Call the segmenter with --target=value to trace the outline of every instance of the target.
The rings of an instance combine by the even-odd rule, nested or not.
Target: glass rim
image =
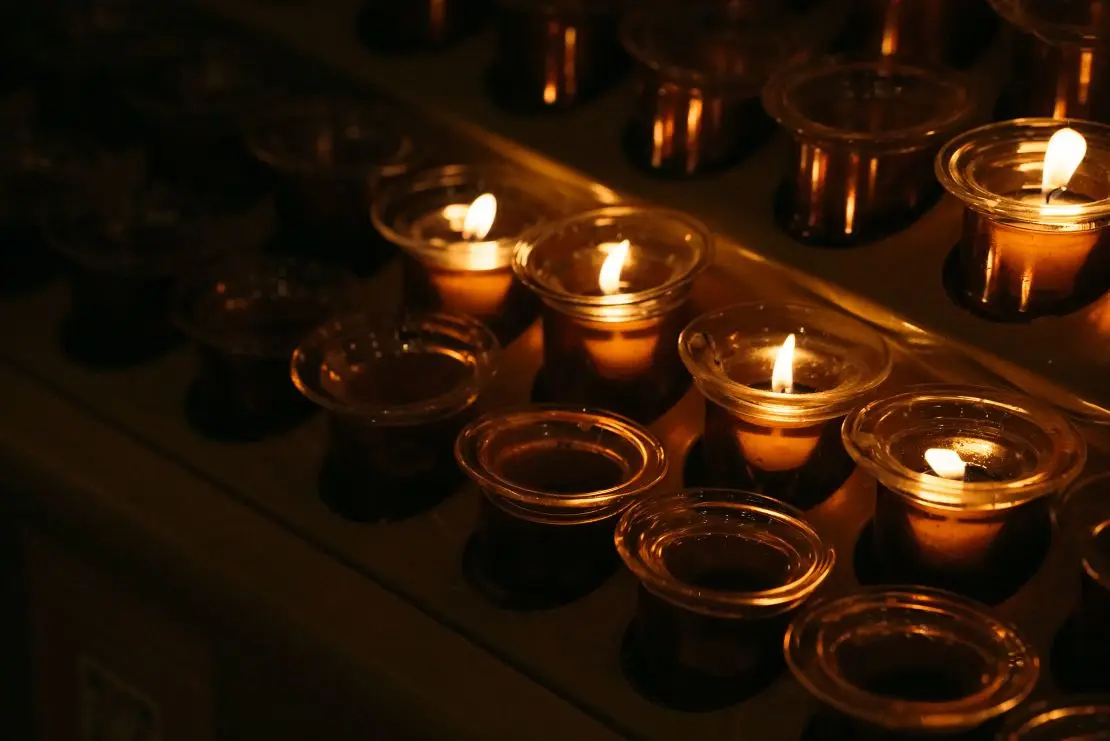
[[[1106,32],[1100,33],[1099,25],[1089,24],[1060,23],[1033,16],[1012,0],[988,0],[993,9],[1003,18],[1025,32],[1031,33],[1051,44],[1086,43],[1100,43],[1106,39]]]
[[[708,227],[698,220],[679,210],[643,205],[614,205],[582,212],[535,226],[521,236],[514,252],[512,264],[514,272],[519,280],[549,305],[588,312],[592,309],[608,307],[630,308],[660,302],[660,309],[665,309],[663,299],[672,294],[689,290],[695,278],[707,268],[713,259],[715,240]],[[584,295],[553,289],[545,282],[536,278],[531,268],[530,258],[537,250],[538,243],[550,233],[575,225],[602,219],[616,220],[648,216],[681,224],[695,234],[701,243],[695,250],[695,259],[688,269],[657,286],[645,290],[607,295]]]
[[[980,511],[1008,509],[1065,489],[1081,472],[1087,460],[1086,444],[1080,432],[1068,419],[1051,407],[1023,394],[982,386],[959,384],[923,384],[913,386],[849,412],[842,426],[842,440],[846,450],[859,466],[894,493],[931,508],[955,511]],[[910,469],[884,451],[875,429],[885,416],[924,400],[941,401],[979,407],[986,405],[1000,412],[1018,417],[1038,428],[1055,442],[1051,457],[1032,473],[1012,481],[967,482],[951,480]]]
[[[834,55],[805,59],[785,67],[769,79],[763,90],[762,100],[767,113],[783,127],[806,139],[819,141],[853,143],[875,147],[893,147],[908,146],[912,149],[922,148],[929,142],[950,134],[976,111],[975,90],[970,79],[961,72],[934,64],[891,57],[861,57],[849,55]],[[869,69],[897,70],[901,73],[932,79],[962,92],[960,104],[945,114],[902,128],[879,133],[855,131],[816,122],[799,111],[789,100],[790,93],[799,85],[810,80],[844,72]]]
[[[520,504],[563,510],[582,510],[584,514],[596,514],[597,510],[622,504],[656,486],[666,475],[669,465],[663,445],[655,435],[645,427],[625,417],[602,409],[561,404],[533,404],[502,409],[485,415],[467,425],[457,437],[454,450],[456,460],[463,472],[490,496],[495,496]],[[483,447],[497,437],[498,427],[511,424],[517,427],[553,420],[571,423],[599,426],[632,444],[641,455],[641,465],[632,475],[618,485],[594,492],[570,494],[552,492],[521,485],[503,477],[490,469],[483,460]]]
[[[849,594],[822,600],[809,606],[790,623],[782,640],[787,665],[797,681],[816,699],[846,715],[883,728],[904,731],[955,731],[974,727],[1015,707],[1033,692],[1040,674],[1040,660],[1032,646],[1016,628],[993,616],[987,607],[969,598],[945,590],[923,587],[874,586],[862,588]],[[915,626],[919,630],[933,623],[950,635],[957,630],[980,638],[980,649],[990,641],[989,650],[1009,660],[995,662],[993,681],[985,682],[982,689],[959,699],[941,702],[909,700],[879,695],[856,685],[838,672],[828,644],[843,639],[843,630],[834,633],[821,627],[831,618],[857,616],[875,610],[895,609],[918,614]],[[1017,671],[1009,659],[1018,653],[1029,659]]]
[[[1091,540],[1110,528],[1110,471],[1079,479],[1067,488],[1053,504],[1051,514],[1055,527],[1063,532],[1068,541],[1074,543],[1079,554],[1081,567],[1086,574],[1097,583],[1110,589],[1110,554],[1105,554],[1091,544]],[[1092,512],[1083,510],[1089,503],[1093,490],[1107,492],[1107,501],[1101,511]]]
[[[1073,226],[1082,221],[1095,222],[1110,220],[1110,197],[1084,204],[1059,205],[1054,213],[1053,207],[1022,202],[991,191],[968,176],[969,164],[989,147],[997,145],[1012,145],[1015,149],[1032,141],[1047,143],[1051,134],[1062,128],[1074,128],[1089,140],[1094,139],[1102,143],[1101,149],[1110,152],[1110,125],[1079,119],[1067,118],[1027,117],[986,124],[963,132],[949,140],[938,152],[935,161],[935,174],[941,185],[968,208],[981,213],[1019,223],[1042,224],[1048,226]],[[1032,152],[1043,157],[1043,151]]]
[[[1042,700],[1018,709],[1008,716],[997,737],[997,741],[1020,741],[1030,732],[1038,732],[1046,725],[1080,716],[1097,714],[1107,718],[1110,726],[1110,694],[1090,693],[1083,693],[1053,700]]]
[[[415,313],[401,318],[375,317],[362,312],[349,312],[332,317],[307,335],[295,349],[290,360],[290,377],[297,390],[315,404],[332,413],[363,418],[369,422],[395,426],[411,425],[452,416],[472,406],[496,374],[501,347],[493,332],[478,320],[468,315],[440,311]],[[477,350],[475,357],[483,361],[475,364],[466,379],[450,390],[420,401],[397,404],[374,404],[345,400],[321,388],[305,371],[315,371],[318,377],[320,368],[318,364],[311,364],[302,370],[306,353],[336,347],[377,329],[402,326],[407,321],[425,322],[471,334],[476,338],[469,343]]]
[[[346,99],[318,98],[274,105],[252,116],[244,134],[247,147],[255,159],[280,173],[306,175],[329,174],[342,179],[356,179],[368,177],[391,178],[410,171],[415,164],[416,145],[410,133],[404,130],[396,113],[390,106],[380,101],[362,101]],[[397,139],[394,151],[378,163],[321,166],[277,152],[263,142],[263,131],[269,127],[312,119],[324,112],[343,109],[354,110],[370,114],[374,119],[387,121],[396,126]]]
[[[834,309],[801,303],[747,302],[728,306],[699,316],[684,328],[679,337],[679,354],[698,387],[706,397],[725,407],[755,418],[784,423],[803,423],[825,421],[842,416],[854,403],[878,387],[889,377],[894,361],[889,342],[877,329],[849,314]],[[785,394],[759,389],[731,379],[701,361],[691,348],[691,342],[707,323],[725,317],[766,311],[783,316],[815,316],[824,322],[851,325],[852,330],[872,340],[873,348],[878,351],[879,364],[871,378],[849,385],[841,385],[824,391],[802,394]]]
[[[618,554],[645,589],[664,600],[689,611],[734,619],[750,609],[774,610],[778,614],[798,604],[822,585],[832,570],[836,560],[835,550],[825,542],[799,509],[767,496],[738,489],[687,487],[676,491],[642,499],[625,510],[615,530],[614,538]],[[811,562],[805,572],[788,582],[770,589],[757,591],[734,591],[704,588],[687,583],[666,569],[653,566],[643,556],[645,548],[637,542],[637,528],[653,521],[669,512],[693,510],[704,506],[755,513],[789,527],[801,537],[812,554]]]

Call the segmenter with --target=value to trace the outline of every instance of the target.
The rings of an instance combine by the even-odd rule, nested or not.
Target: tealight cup
[[[466,36],[478,28],[488,15],[491,0],[406,0],[402,4],[388,0],[364,0],[358,24],[361,39],[371,50],[387,52],[404,52],[441,48]]]
[[[1059,700],[1037,702],[1015,711],[1008,716],[1005,724],[996,737],[996,741],[1093,741],[1110,738],[1110,695],[1082,695]]]
[[[467,550],[467,572],[472,584],[494,603],[514,610],[554,607],[584,596],[604,582],[619,564],[612,540],[619,513],[652,491],[666,473],[667,464],[662,445],[648,430],[622,417],[605,412],[574,407],[543,405],[494,413],[469,425],[459,436],[454,453],[464,473],[478,484],[484,494],[481,520]]]
[[[964,226],[949,279],[950,291],[965,308],[998,320],[1022,320],[1050,314],[1066,314],[1100,297],[1110,284],[1110,126],[1083,121],[1043,119],[1021,119],[988,125],[966,132],[947,143],[937,156],[936,171],[941,184],[964,204]],[[1086,142],[1085,156],[1060,191],[1042,192],[1049,139],[1064,127],[1079,133]]]
[[[273,230],[272,202],[249,194],[208,191],[204,195],[141,177],[123,187],[110,186],[107,193],[87,193],[94,200],[61,212],[47,224],[49,244],[75,264],[71,289],[71,306],[60,330],[63,348],[71,358],[87,364],[114,366],[139,362],[165,351],[178,337],[169,317],[173,282],[232,253],[243,254],[259,250]]]
[[[378,321],[360,313],[333,318],[306,337],[292,356],[292,380],[303,395],[329,412],[330,442],[320,479],[323,500],[341,516],[357,521],[391,520],[412,516],[448,497],[461,480],[452,455],[457,434],[476,413],[476,405],[495,374],[500,350],[497,340],[486,327],[471,317],[444,313],[429,313]]]
[[[989,0],[995,10],[1017,30],[1012,47],[1012,67],[1010,81],[999,104],[1000,117],[1035,117],[1068,118],[1105,121],[1110,113],[1110,41],[1102,4],[1088,0],[1064,0],[1048,3],[1031,0]]]
[[[1040,661],[1033,647],[1011,626],[995,618],[983,604],[940,590],[880,587],[810,604],[788,628],[784,644],[786,663],[800,684],[829,711],[815,723],[814,741],[951,737],[973,730],[1014,708],[1033,691],[1040,673]]]
[[[496,0],[497,49],[488,77],[493,98],[507,108],[528,110],[551,110],[571,107],[595,97],[609,87],[627,65],[618,40],[618,21],[625,0]]]
[[[253,440],[301,421],[313,408],[290,382],[289,357],[304,335],[353,301],[358,286],[354,276],[340,269],[286,258],[260,256],[233,259],[210,270],[202,278],[185,283],[177,292],[174,309],[175,324],[198,345],[201,366],[188,394],[186,409],[189,421],[203,434],[220,439]]]
[[[874,402],[848,416],[843,425],[844,445],[858,464],[878,481],[874,526],[873,556],[883,579],[945,587],[994,602],[1009,596],[1038,569],[1051,540],[1050,502],[1077,477],[1087,460],[1084,438],[1061,414],[1024,396],[983,387],[951,385],[922,386]]]
[[[272,110],[259,117],[247,134],[248,144],[255,157],[275,171],[279,177],[278,206],[284,234],[283,248],[310,258],[342,262],[363,273],[380,264],[388,252],[371,227],[370,208],[382,180],[403,174],[413,166],[416,154],[415,144],[396,112],[378,103],[331,100],[317,100]]]
[[[933,171],[933,158],[945,140],[968,125],[975,113],[972,85],[959,73],[939,67],[893,58],[858,60],[836,57],[803,62],[786,68],[771,78],[762,95],[766,110],[792,138],[788,174],[780,190],[777,209],[780,225],[798,239],[820,245],[848,245],[873,240],[906,227],[935,202],[940,193]]]
[[[778,304],[740,304],[698,317],[683,331],[678,344],[680,355],[706,400],[705,429],[701,449],[701,463],[707,482],[717,486],[745,487],[808,510],[828,498],[848,479],[855,467],[840,441],[840,422],[848,412],[862,405],[890,373],[892,361],[887,342],[875,330],[839,312],[804,305]],[[790,376],[775,384],[775,366]]]
[[[381,235],[402,250],[406,304],[411,306],[460,312],[476,316],[493,329],[503,343],[512,340],[535,319],[539,304],[532,292],[515,279],[512,267],[513,253],[522,234],[537,225],[592,205],[586,193],[576,193],[525,171],[493,166],[451,165],[394,179],[381,188],[371,207],[372,222]]]
[[[626,640],[625,666],[638,689],[653,700],[685,709],[706,709],[732,703],[773,679],[781,663],[781,638],[794,612],[825,581],[835,563],[835,555],[797,510],[762,495],[723,489],[689,489],[645,498],[626,511],[617,527],[616,542],[621,558],[641,583],[637,613]]]
[[[757,143],[772,128],[761,107],[760,94],[767,78],[795,52],[785,31],[771,29],[740,13],[735,5],[722,2],[681,6],[651,5],[630,12],[622,21],[621,36],[625,49],[636,62],[640,80],[636,107],[626,133],[627,148],[634,164],[655,173],[681,177],[691,176],[723,168],[735,161],[746,148]]]
[[[543,301],[544,366],[542,371],[545,395],[552,401],[600,406],[646,423],[671,407],[687,389],[689,378],[678,355],[677,338],[687,321],[686,310],[694,280],[712,259],[713,238],[704,225],[678,212],[650,207],[615,206],[587,212],[543,225],[523,235],[514,258],[514,269],[519,279]]]

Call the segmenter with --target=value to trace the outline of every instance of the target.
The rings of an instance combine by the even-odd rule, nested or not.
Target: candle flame
[[[953,480],[964,480],[966,472],[966,464],[958,453],[954,450],[938,448],[932,448],[925,451],[924,456],[926,462],[935,474],[942,478]]]
[[[795,334],[790,334],[778,351],[772,373],[772,391],[776,393],[793,393],[793,377],[794,355],[796,340]]]
[[[497,199],[492,193],[482,193],[469,206],[465,215],[461,232],[463,238],[469,240],[473,239],[480,240],[485,238],[491,230],[495,220],[497,211]]]
[[[1049,140],[1044,157],[1042,181],[1042,193],[1047,196],[1054,191],[1066,187],[1085,157],[1087,149],[1086,140],[1080,133],[1070,128],[1064,128],[1055,132]]]
[[[619,293],[621,286],[621,275],[629,254],[631,245],[629,240],[625,240],[619,243],[606,243],[598,247],[608,253],[599,272],[598,283],[603,294],[608,295]]]

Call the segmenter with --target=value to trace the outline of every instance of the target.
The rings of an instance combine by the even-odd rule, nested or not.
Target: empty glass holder
[[[995,741],[1077,741],[1110,738],[1110,695],[1082,695],[1054,701],[1040,701],[1019,709],[1007,716],[1006,723],[997,736]]]

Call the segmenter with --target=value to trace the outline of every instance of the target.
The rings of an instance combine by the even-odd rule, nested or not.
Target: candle
[[[624,509],[653,490],[668,470],[662,445],[646,428],[610,413],[573,407],[547,405],[499,412],[472,423],[459,435],[455,451],[460,468],[480,486],[485,496],[480,522],[467,548],[463,570],[473,587],[497,605],[516,609],[553,607],[583,597],[610,577],[618,563],[613,546],[615,520]]]
[[[682,331],[678,351],[707,402],[700,463],[709,484],[752,489],[808,509],[829,497],[848,479],[854,467],[840,440],[839,420],[889,375],[890,357],[885,341],[868,327],[835,312],[800,305],[743,304],[701,316]]]
[[[1005,599],[1027,581],[1040,566],[1051,540],[1049,509],[1051,497],[1066,488],[1087,462],[1084,438],[1060,413],[1023,396],[989,388],[953,385],[922,386],[881,399],[849,414],[842,429],[847,451],[878,481],[874,522],[873,557],[879,578],[940,586],[993,602]]]
[[[1103,294],[1110,283],[1110,259],[1103,234],[1110,212],[1105,200],[1110,194],[1110,128],[1084,122],[1073,122],[1068,126],[1046,119],[1026,119],[974,129],[948,143],[938,157],[937,168],[942,184],[965,204],[964,229],[951,282],[958,300],[971,309],[997,319],[1010,320],[1071,311]]]
[[[647,422],[665,411],[683,395],[689,381],[678,356],[676,340],[686,320],[684,312],[694,278],[707,264],[713,244],[705,227],[681,214],[661,209],[619,206],[588,212],[546,225],[523,236],[513,264],[521,281],[543,301],[544,368],[541,374],[549,400],[597,405]]]

